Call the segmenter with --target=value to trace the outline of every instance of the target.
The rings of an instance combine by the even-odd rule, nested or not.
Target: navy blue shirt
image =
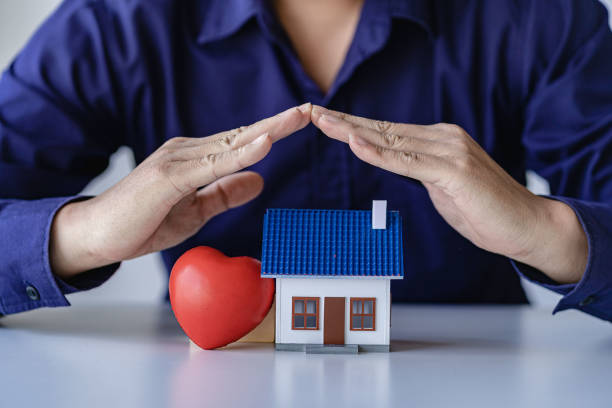
[[[420,183],[358,161],[345,144],[327,138],[311,125],[276,144],[267,158],[251,168],[265,177],[265,189],[258,199],[214,218],[194,237],[162,254],[168,268],[188,248],[207,244],[232,255],[260,257],[263,213],[269,207],[370,209],[372,199],[384,199],[404,217],[405,280],[392,283],[394,301],[525,303],[519,273],[564,295],[556,309],[577,308],[612,321],[612,126],[612,39],[604,7],[595,0],[515,1],[455,0],[367,0],[346,58],[328,94],[323,94],[306,74],[272,10],[262,0],[67,0],[41,27],[2,76],[0,92],[0,314],[12,313],[43,306],[66,305],[65,293],[98,285],[111,275],[116,265],[85,273],[67,283],[53,277],[48,260],[49,227],[57,208],[77,197],[80,190],[107,166],[109,156],[124,144],[132,149],[138,164],[168,139],[177,136],[200,137],[244,125],[307,101],[357,115],[395,122],[426,124],[449,122],[462,126],[514,178],[524,183],[526,169],[532,169],[548,180],[554,196],[572,206],[586,231],[589,245],[588,267],[580,284],[559,286],[540,272],[477,248],[444,223]]]

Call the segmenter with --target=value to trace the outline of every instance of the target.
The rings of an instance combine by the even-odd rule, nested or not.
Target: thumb
[[[215,216],[230,209],[244,204],[258,196],[262,191],[264,183],[263,179],[259,174],[249,171],[245,171],[223,177],[208,185],[196,193],[196,198],[203,214],[203,221],[206,222]]]

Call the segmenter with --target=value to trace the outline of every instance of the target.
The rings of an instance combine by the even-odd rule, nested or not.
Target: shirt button
[[[591,295],[583,299],[579,304],[580,307],[589,305],[594,302],[595,298],[595,297]]]
[[[27,286],[26,291],[26,292],[28,296],[31,300],[39,300],[40,296],[39,293],[36,288],[30,285],[31,286]]]

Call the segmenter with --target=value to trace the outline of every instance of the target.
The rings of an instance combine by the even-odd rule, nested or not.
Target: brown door
[[[337,345],[344,344],[345,342],[344,336],[345,326],[345,297],[324,297],[324,344]]]

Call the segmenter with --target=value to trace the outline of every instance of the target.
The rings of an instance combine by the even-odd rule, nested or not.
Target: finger
[[[443,153],[447,150],[446,146],[430,139],[420,137],[415,135],[403,136],[391,133],[385,133],[355,124],[331,115],[323,114],[319,121],[319,127],[329,137],[348,143],[350,133],[359,136],[371,144],[392,150],[403,151],[412,151],[430,154],[438,154]]]
[[[336,117],[356,125],[374,130],[378,132],[396,134],[402,136],[413,135],[421,133],[428,127],[422,125],[406,124],[401,124],[380,120],[376,120],[352,115],[341,112],[330,110],[318,105],[313,105],[311,113],[311,120],[315,126],[319,127],[320,121],[322,116],[325,115]]]
[[[222,152],[214,154],[210,153],[192,160],[177,162],[177,165],[172,170],[174,177],[175,183],[187,186],[187,190],[197,188],[209,184],[218,179],[243,169],[256,163],[265,157],[271,149],[272,143],[270,136],[267,133],[260,136],[252,142],[236,149]]]
[[[206,222],[213,217],[232,208],[242,205],[255,198],[261,193],[264,183],[263,178],[255,172],[246,171],[223,177],[197,192],[196,197],[200,206],[203,222]]]
[[[300,106],[291,108],[271,117],[267,118],[248,126],[244,126],[203,138],[193,138],[186,141],[181,146],[187,150],[180,152],[190,158],[196,157],[205,154],[217,153],[238,148],[254,141],[256,138],[264,133],[268,133],[273,143],[286,137],[305,127],[310,121],[310,111],[312,106],[309,102]]]
[[[264,133],[268,133],[273,143],[303,128],[310,123],[310,114],[312,106],[309,102],[305,104],[291,108],[274,116],[267,118],[248,126],[249,133],[252,135],[260,135]]]
[[[449,165],[442,159],[436,156],[423,153],[404,151],[398,151],[385,148],[371,144],[358,136],[351,134],[349,141],[349,146],[356,156],[362,160],[373,165],[392,172],[424,182],[437,184],[446,174]]]

